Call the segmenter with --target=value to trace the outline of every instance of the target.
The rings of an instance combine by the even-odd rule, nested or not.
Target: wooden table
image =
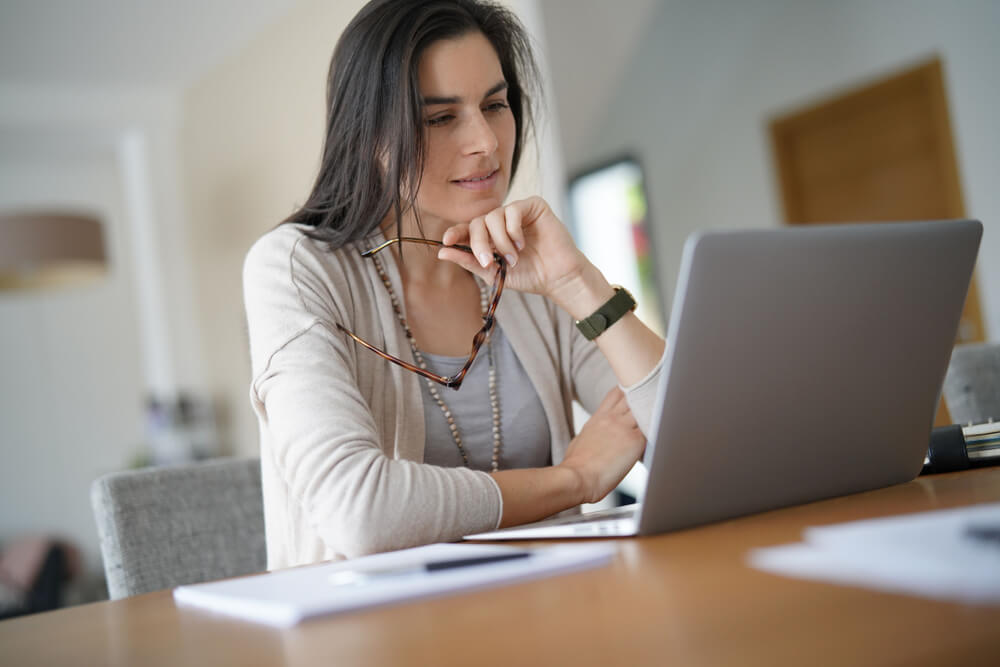
[[[170,591],[93,604],[0,622],[0,665],[116,664],[129,665],[513,665],[534,664],[557,665],[1000,665],[1000,607],[964,605],[778,577],[745,566],[746,551],[754,547],[798,541],[805,526],[1000,500],[1000,467],[921,478],[903,485],[766,513],[656,537],[619,540],[620,554],[608,567],[490,590],[313,620],[282,631],[174,606]]]

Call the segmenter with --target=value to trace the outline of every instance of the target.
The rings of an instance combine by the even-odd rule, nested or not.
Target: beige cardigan
[[[259,421],[264,504],[269,570],[455,539],[461,535],[496,528],[502,513],[500,489],[489,474],[462,468],[443,468],[422,463],[425,435],[419,377],[358,346],[335,327],[338,321],[359,336],[401,358],[413,358],[372,260],[361,258],[358,251],[382,240],[381,236],[333,251],[305,236],[300,227],[285,224],[263,236],[249,251],[244,265],[244,288],[252,369],[251,402]],[[538,394],[550,427],[552,461],[560,462],[572,437],[572,399],[592,412],[616,381],[602,353],[579,334],[569,315],[544,298],[506,290],[496,316]],[[625,391],[643,433],[647,433],[662,360],[648,377]],[[398,269],[387,252],[384,263],[396,292],[401,293]]]

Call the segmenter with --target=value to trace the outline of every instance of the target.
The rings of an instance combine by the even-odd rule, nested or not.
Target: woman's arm
[[[630,386],[645,378],[663,356],[665,341],[645,325],[633,312],[629,312],[599,335],[593,341],[605,356],[621,385]],[[614,295],[614,289],[596,266],[587,261],[578,274],[550,295],[553,301],[572,316],[574,320],[582,320],[589,316]]]
[[[488,280],[492,280],[496,267],[492,259],[494,249],[506,257],[509,265],[505,288],[541,294],[549,298],[577,320],[585,319],[614,295],[614,289],[605,277],[575,245],[567,229],[540,197],[531,197],[499,208],[464,225],[457,225],[446,231],[442,240],[445,244],[466,243],[473,249],[479,263],[468,254],[455,249],[444,248],[439,253],[440,257],[456,263]],[[648,375],[663,355],[665,341],[643,324],[631,311],[596,338],[595,343],[608,360],[620,384],[626,386],[634,384]]]
[[[629,409],[622,391],[616,387],[607,396],[571,443],[564,459],[560,464],[544,468],[499,471],[491,474],[500,488],[503,504],[501,527],[513,526],[541,519],[579,504],[596,502],[613,490],[644,451],[645,441]]]
[[[497,269],[492,258],[494,249],[506,257],[509,266],[505,288],[540,294],[550,299],[577,320],[588,317],[614,294],[614,287],[574,244],[567,229],[540,197],[534,197],[503,206],[471,222],[449,228],[441,239],[445,244],[466,243],[473,249],[474,256],[456,249],[442,248],[438,256],[456,263],[486,280],[492,280]],[[501,526],[510,526],[536,520],[585,502],[596,502],[614,489],[644,452],[645,440],[621,390],[616,388],[607,395],[569,447],[562,463],[545,469],[503,471],[492,475],[500,487],[503,503]],[[631,313],[627,313],[593,341],[607,359],[621,386],[631,386],[648,377],[663,355],[665,342]]]
[[[346,256],[329,258],[327,249],[308,241],[287,225],[269,233],[248,253],[243,278],[253,373],[251,400],[261,428],[261,456],[274,468],[276,485],[265,486],[265,504],[284,526],[270,526],[269,541],[280,540],[314,559],[319,540],[326,552],[348,557],[458,538],[465,534],[496,528],[502,496],[489,474],[462,468],[442,468],[392,457],[394,452],[418,450],[423,436],[398,420],[421,418],[417,377],[391,372],[392,366],[372,354],[360,353],[332,322],[347,321],[345,313],[365,310],[351,301],[367,291],[363,281],[348,287]],[[366,391],[358,384],[359,376],[370,386]]]

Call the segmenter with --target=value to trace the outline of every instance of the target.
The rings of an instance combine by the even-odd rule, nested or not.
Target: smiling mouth
[[[493,177],[498,173],[499,169],[496,169],[485,175],[477,177],[473,177],[462,179],[457,179],[452,182],[459,183],[476,183],[480,182],[485,181]]]

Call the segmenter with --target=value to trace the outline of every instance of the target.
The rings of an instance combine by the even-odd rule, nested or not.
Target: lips
[[[478,172],[469,175],[461,179],[451,180],[452,183],[466,190],[477,191],[488,191],[493,189],[499,177],[500,172],[499,168],[488,171]]]
[[[456,179],[452,182],[459,183],[477,183],[485,181],[494,176],[499,171],[497,168],[489,171],[479,172],[461,179]]]

